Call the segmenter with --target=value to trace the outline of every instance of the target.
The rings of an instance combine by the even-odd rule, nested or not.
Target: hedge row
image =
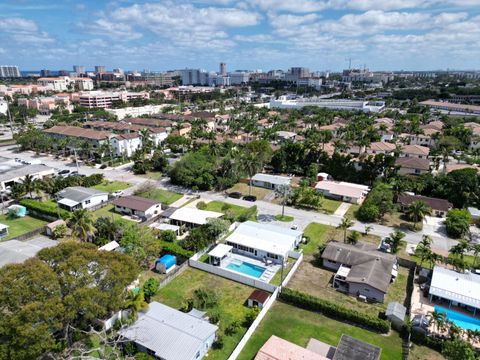
[[[187,250],[178,245],[178,244],[171,242],[161,241],[162,247],[162,251],[167,253],[171,253],[182,257],[186,259],[187,259],[194,255],[194,252],[192,251]]]
[[[390,330],[390,324],[388,321],[377,318],[342,306],[292,289],[286,288],[282,288],[280,295],[280,299],[289,304],[308,310],[322,313],[326,316],[331,317],[337,320],[344,320],[370,329],[382,333],[388,333]]]
[[[21,199],[20,204],[24,206],[29,210],[34,211],[38,213],[58,218],[66,219],[70,216],[69,212],[56,206],[56,205],[49,202],[40,202],[35,200],[29,199]]]
[[[412,331],[411,334],[410,340],[414,343],[418,345],[423,345],[428,347],[439,352],[443,351],[442,350],[442,347],[444,340],[437,338],[426,336],[425,335],[421,333],[416,331]]]

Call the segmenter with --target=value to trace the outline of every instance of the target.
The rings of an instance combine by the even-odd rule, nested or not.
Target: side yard
[[[15,218],[11,218],[7,215],[0,215],[0,223],[9,226],[8,231],[8,235],[0,239],[0,241],[10,240],[21,235],[37,229],[42,227],[49,222],[27,215],[26,217]]]
[[[238,219],[239,217],[246,216],[248,220],[256,221],[256,211],[251,211],[254,209],[240,206],[219,201],[211,201],[205,204],[207,205],[203,208],[203,210],[219,212],[224,213],[230,213],[231,217]],[[198,209],[198,203],[197,206]]]
[[[249,195],[249,188],[248,184],[242,183],[237,183],[231,188],[225,191],[228,193],[235,192],[239,192],[243,195]],[[258,187],[252,186],[251,190],[251,194],[257,197],[258,200],[261,200],[265,198],[265,196],[272,192],[272,190],[270,190]]]
[[[223,335],[226,329],[232,322],[238,321],[241,325],[250,309],[245,306],[246,300],[253,290],[253,288],[219,277],[215,275],[192,268],[188,268],[180,275],[159,291],[153,300],[161,302],[167,305],[178,309],[182,307],[187,299],[192,297],[195,291],[199,289],[209,289],[214,291],[218,298],[218,303],[217,308],[219,320],[219,332],[222,336],[223,340],[223,347],[220,349],[211,349],[208,355],[208,359],[221,360],[227,359],[230,354],[243,336],[246,330],[245,326],[241,326],[235,334],[229,335]]]
[[[310,338],[314,338],[334,346],[338,344],[342,334],[346,334],[371,344],[382,348],[382,360],[402,360],[402,341],[398,333],[394,332],[387,336],[378,334],[364,329],[339,322],[319,314],[294,307],[277,301],[272,307],[255,332],[238,358],[240,360],[252,360],[258,351],[271,335],[275,335],[304,347],[306,346]]]

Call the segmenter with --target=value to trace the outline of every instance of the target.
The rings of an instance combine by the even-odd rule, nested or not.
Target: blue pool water
[[[465,329],[476,330],[480,330],[480,320],[464,314],[457,312],[453,310],[444,308],[435,305],[435,308],[438,312],[442,313],[442,312],[446,313],[447,319],[451,321],[461,328]]]
[[[266,269],[263,267],[252,264],[246,262],[242,262],[240,265],[233,263],[231,263],[225,267],[228,269],[248,275],[256,278],[260,278]]]

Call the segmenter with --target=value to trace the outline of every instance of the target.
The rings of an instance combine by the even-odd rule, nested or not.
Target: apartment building
[[[6,78],[21,77],[21,74],[18,66],[10,65],[0,65],[0,78]]]
[[[37,97],[32,99],[24,98],[18,98],[18,106],[24,106],[29,109],[37,109],[41,115],[49,115],[51,111],[55,109],[59,106],[63,106],[71,111],[71,104],[70,99],[68,95],[57,94],[49,97]]]
[[[80,106],[88,108],[110,108],[114,102],[119,101],[127,102],[127,101],[138,98],[149,99],[149,92],[114,92],[92,91],[89,92],[81,93],[79,96],[79,100]]]

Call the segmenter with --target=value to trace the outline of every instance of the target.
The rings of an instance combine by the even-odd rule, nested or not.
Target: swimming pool
[[[457,312],[453,310],[444,308],[437,306],[434,307],[436,311],[442,313],[442,312],[446,313],[447,319],[451,321],[461,328],[465,329],[476,330],[480,330],[480,320],[464,314]]]
[[[236,263],[230,263],[230,264],[226,266],[226,268],[234,271],[239,272],[252,277],[259,278],[260,278],[266,269],[266,268],[249,263],[245,262],[242,262],[238,264]]]

